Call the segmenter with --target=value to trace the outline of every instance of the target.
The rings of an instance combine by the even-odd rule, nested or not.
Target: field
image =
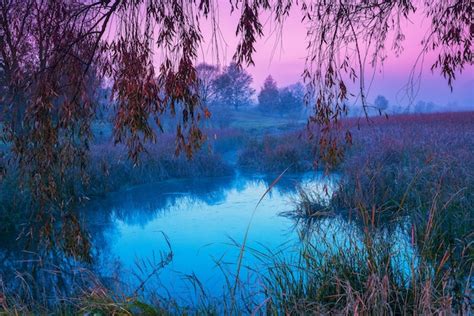
[[[291,117],[268,114],[262,115],[262,113],[255,110],[249,110],[243,109],[239,111],[232,110],[225,114],[229,116],[230,123],[228,127],[236,129],[241,129],[245,131],[258,132],[281,132],[297,128],[303,126],[306,122],[305,118],[297,117]]]
[[[334,216],[355,225],[357,232],[349,236],[349,249],[342,246],[327,252],[318,251],[318,243],[332,243],[328,240],[310,241],[301,253],[301,274],[295,279],[285,264],[278,264],[267,284],[275,294],[274,310],[294,313],[325,312],[329,313],[410,314],[469,314],[472,300],[471,291],[472,286],[474,207],[474,113],[416,115],[375,119],[373,123],[354,130],[354,144],[338,169],[342,176],[339,188],[332,197],[330,205],[323,205],[319,197],[307,192],[300,192],[300,203],[292,215],[303,229],[316,231],[325,225],[328,216]]]

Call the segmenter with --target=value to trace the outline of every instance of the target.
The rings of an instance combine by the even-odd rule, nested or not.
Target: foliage
[[[414,111],[416,113],[428,113],[433,111],[435,109],[440,107],[438,106],[432,102],[426,102],[422,100],[420,100],[415,104]]]
[[[197,66],[198,84],[199,92],[202,104],[211,117],[211,119],[206,126],[225,128],[229,126],[232,119],[229,114],[230,109],[238,110],[240,107],[249,105],[251,102],[251,97],[254,92],[251,87],[252,77],[245,70],[234,63],[232,63],[221,71],[218,66],[202,63]]]
[[[197,152],[191,161],[183,157],[175,157],[173,150],[174,143],[172,136],[168,134],[163,136],[160,144],[147,146],[146,153],[138,166],[134,166],[133,163],[127,160],[125,148],[105,144],[93,146],[94,154],[92,154],[89,172],[91,175],[90,184],[86,190],[87,195],[101,195],[107,192],[116,191],[124,187],[147,183],[151,183],[171,179],[198,177],[212,177],[229,175],[233,172],[231,168],[227,163],[223,161],[222,157],[210,147],[205,150]]]
[[[189,280],[199,294],[194,304],[180,305],[173,298],[159,297],[155,300],[147,300],[139,294],[129,295],[120,281],[117,288],[109,288],[90,271],[73,273],[78,291],[60,300],[34,300],[30,290],[38,286],[25,275],[15,278],[23,285],[18,292],[12,292],[0,282],[0,311],[10,314],[45,313],[152,314],[219,314],[232,315],[244,313],[293,314],[463,314],[469,314],[472,309],[471,290],[473,195],[473,126],[473,112],[463,113],[395,116],[387,120],[380,118],[375,119],[372,126],[362,125],[359,139],[340,167],[341,181],[332,198],[307,189],[300,188],[295,211],[286,215],[295,219],[295,227],[301,237],[296,247],[289,247],[287,243],[276,249],[261,250],[246,248],[246,256],[252,255],[259,261],[258,266],[246,267],[252,274],[248,281],[241,279],[233,286],[234,275],[223,268],[223,278],[228,281],[228,288],[222,296],[215,297],[214,289],[205,290],[196,278]],[[163,270],[170,255],[165,254],[156,266],[157,271]],[[59,270],[46,265],[42,270],[50,276]],[[345,124],[351,128],[356,121],[346,120]],[[50,290],[41,286],[40,291]]]
[[[298,83],[279,89],[278,89],[276,81],[269,75],[264,82],[264,84],[260,91],[258,98],[259,103],[258,106],[259,111],[260,111],[266,115],[291,115],[295,117],[300,117],[304,103],[304,96],[305,92],[302,84]]]
[[[280,93],[279,108],[280,113],[298,117],[301,115],[304,105],[304,96],[305,92],[302,84],[298,82],[298,83],[280,89]]]
[[[235,63],[231,63],[229,66],[225,67],[223,72],[215,79],[214,83],[216,95],[216,102],[222,107],[232,107],[237,110],[243,106],[249,105],[251,101],[250,99],[254,91],[251,87],[252,78],[245,70]]]
[[[309,139],[306,133],[298,132],[289,132],[281,135],[267,135],[260,139],[253,139],[249,141],[239,155],[238,164],[242,169],[263,172],[273,172],[280,173],[287,168],[292,172],[310,171],[313,167],[314,155],[316,151],[313,144]]]
[[[265,113],[278,113],[278,107],[280,100],[279,92],[276,81],[270,76],[265,79],[263,87],[262,87],[258,96],[259,110]]]
[[[197,64],[196,68],[198,79],[199,95],[203,104],[208,107],[215,100],[217,92],[216,89],[216,80],[220,74],[218,66],[202,63],[198,65]]]
[[[472,233],[474,178],[472,173],[474,160],[468,154],[474,147],[472,140],[473,130],[469,123],[474,118],[472,113],[393,117],[387,121],[378,118],[373,127],[363,126],[360,137],[340,168],[342,179],[329,205],[324,202],[324,197],[311,191],[301,190],[295,211],[285,215],[295,218],[297,227],[307,241],[302,248],[296,266],[285,257],[271,254],[263,259],[271,265],[264,287],[272,298],[268,305],[271,310],[289,313],[342,313],[397,314],[468,313],[472,306],[469,302],[472,264]],[[351,223],[352,228],[339,230],[343,223]],[[333,238],[328,232],[345,236]]]
[[[384,111],[388,108],[389,104],[387,99],[383,96],[382,95],[378,95],[375,100],[374,102],[374,106],[380,111]]]
[[[80,231],[72,214],[75,196],[63,195],[63,188],[71,176],[87,186],[87,156],[92,135],[90,126],[97,109],[96,89],[106,77],[112,84],[111,98],[115,107],[113,134],[116,142],[126,144],[130,158],[136,165],[148,142],[157,142],[157,132],[162,126],[161,120],[164,114],[176,115],[176,153],[184,152],[189,159],[204,143],[206,138],[199,124],[211,115],[202,105],[197,72],[195,65],[203,40],[202,21],[209,20],[215,33],[218,29],[218,6],[215,0],[189,1],[147,1],[143,0],[69,1],[13,0],[0,2],[0,84],[3,128],[2,139],[15,163],[10,165],[20,170],[19,177],[31,197],[31,223],[28,234],[51,248],[69,223]],[[240,67],[252,64],[257,40],[264,35],[261,19],[268,16],[281,28],[295,6],[302,13],[308,30],[307,60],[303,77],[309,88],[306,100],[313,100],[308,132],[316,131],[320,156],[330,162],[337,162],[345,155],[341,143],[350,143],[352,139],[349,130],[343,138],[337,133],[341,128],[340,120],[347,112],[346,102],[349,94],[347,81],[358,81],[359,93],[363,106],[367,106],[364,74],[367,65],[375,68],[384,61],[387,41],[394,34],[393,49],[400,54],[402,50],[404,24],[416,9],[430,22],[429,31],[423,41],[422,54],[433,52],[438,56],[432,68],[444,76],[451,88],[457,74],[472,63],[471,44],[471,22],[472,0],[426,1],[394,0],[382,1],[350,0],[337,2],[318,0],[297,1],[291,0],[231,0],[231,11],[239,14],[236,30],[238,42],[233,62],[216,82],[227,92],[220,95],[219,101],[237,108],[248,101],[253,91],[249,89],[250,79]]]
[[[181,156],[174,156],[174,134],[163,134],[159,143],[146,146],[146,152],[138,165],[127,159],[127,152],[126,147],[114,144],[109,141],[100,142],[92,144],[86,171],[88,175],[87,182],[85,186],[77,182],[76,175],[69,175],[65,180],[60,192],[62,196],[66,196],[71,199],[70,203],[74,203],[71,207],[74,211],[85,200],[135,185],[150,183],[172,179],[196,177],[210,177],[230,175],[234,172],[230,166],[214,148],[222,149],[227,138],[234,140],[243,137],[238,133],[229,130],[221,139],[209,142],[205,149],[195,153],[193,160],[189,160]],[[32,197],[27,187],[21,186],[21,180],[18,173],[9,172],[5,178],[0,184],[0,233],[7,231],[10,233],[19,234],[23,226],[28,225],[27,221],[30,215],[29,207]],[[77,256],[83,253],[78,251]]]

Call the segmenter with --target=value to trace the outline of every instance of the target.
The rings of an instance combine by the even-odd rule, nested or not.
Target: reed
[[[206,289],[195,276],[187,276],[196,293],[195,298],[186,305],[172,297],[145,294],[143,290],[126,289],[119,279],[106,282],[99,277],[96,271],[84,269],[72,279],[75,286],[64,292],[54,291],[63,295],[51,299],[51,289],[40,285],[38,280],[55,280],[43,273],[43,279],[21,274],[16,277],[16,287],[6,283],[5,275],[0,274],[0,314],[95,314],[102,315],[227,314],[347,314],[403,315],[458,314],[468,315],[472,310],[472,271],[474,254],[472,229],[474,216],[474,129],[472,125],[474,113],[394,117],[388,121],[376,119],[373,124],[354,131],[354,144],[339,167],[340,181],[334,193],[329,197],[306,188],[298,188],[294,211],[283,214],[295,219],[295,227],[301,237],[296,246],[283,245],[276,249],[257,250],[248,247],[245,242],[233,242],[240,254],[233,270],[220,265],[227,286],[222,295],[216,296],[211,289]],[[153,267],[140,288],[146,288],[148,279],[167,267],[166,253]],[[55,276],[77,270],[43,265],[42,271],[56,271]],[[244,258],[254,256],[259,263],[258,267],[246,266]]]

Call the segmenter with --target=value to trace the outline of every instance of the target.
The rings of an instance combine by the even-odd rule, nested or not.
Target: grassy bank
[[[305,132],[301,131],[299,132],[287,132],[282,134],[266,135],[262,138],[258,138],[250,139],[240,151],[238,159],[238,166],[242,169],[247,171],[268,172],[281,172],[287,168],[292,172],[301,172],[313,170],[316,151],[316,146],[310,141]]]
[[[218,144],[216,140],[210,139],[190,160],[183,155],[175,156],[175,135],[161,134],[157,144],[148,145],[138,164],[134,164],[127,156],[127,149],[122,145],[115,145],[109,140],[100,140],[91,145],[87,166],[84,175],[77,169],[71,171],[67,176],[67,180],[59,188],[64,200],[72,205],[76,205],[85,198],[91,198],[134,185],[157,182],[170,179],[176,179],[196,177],[205,177],[224,176],[233,174],[233,169],[213,147]],[[21,177],[15,166],[16,162],[7,155],[0,157],[0,166],[10,164],[8,173],[3,174],[0,184],[0,232],[10,231],[19,229],[30,216],[29,210],[35,206],[31,204],[29,191],[21,182]]]
[[[237,278],[233,271],[224,270],[222,277],[228,281],[228,288],[222,297],[216,297],[211,289],[202,289],[199,280],[191,280],[198,294],[196,300],[189,304],[178,303],[171,297],[145,297],[142,291],[128,291],[118,282],[106,282],[91,271],[79,273],[75,277],[82,281],[66,296],[48,302],[47,297],[20,290],[14,291],[0,285],[0,309],[6,313],[121,314],[153,315],[174,314],[370,314],[378,315],[407,314],[469,314],[472,309],[473,226],[474,212],[474,113],[393,116],[388,120],[377,118],[369,125],[363,124],[359,130],[351,120],[345,123],[353,129],[354,143],[339,168],[341,180],[333,195],[328,198],[302,188],[293,212],[284,215],[295,219],[295,228],[301,237],[299,248],[290,254],[284,247],[263,252],[246,249],[246,255],[255,256],[262,264],[262,268],[252,272],[253,277],[246,280]],[[301,165],[303,171],[313,160],[311,143],[295,141],[296,133],[253,140],[236,132],[228,135],[244,146],[238,162],[241,167],[261,171],[282,171],[290,164]],[[156,162],[144,162],[141,173],[135,181],[146,180],[149,172],[161,177],[211,172],[220,166],[204,152],[196,165],[187,167],[165,155]],[[100,171],[107,173],[119,183],[136,177],[128,172],[136,170],[112,153],[97,155],[97,161],[117,161],[111,166],[102,167],[100,162],[91,173],[101,179]],[[172,250],[159,258],[152,273],[160,273],[172,259]],[[223,151],[234,152],[233,141],[220,143]],[[150,157],[161,157],[157,151]]]
[[[349,236],[349,247],[337,247],[321,253],[315,245],[332,242],[327,240],[310,241],[299,258],[297,278],[289,271],[288,264],[278,263],[266,283],[274,295],[273,310],[299,313],[318,312],[328,313],[411,314],[469,314],[472,307],[472,286],[474,207],[474,125],[474,113],[459,113],[393,117],[388,121],[376,119],[372,126],[354,130],[354,146],[340,167],[342,179],[329,205],[323,205],[318,195],[302,191],[300,201],[292,216],[297,219],[301,229],[319,231],[329,217],[353,224],[356,233]]]
[[[163,135],[158,145],[149,146],[146,151],[142,156],[139,164],[135,165],[128,159],[126,151],[123,146],[106,145],[96,145],[91,148],[91,161],[89,173],[91,176],[88,191],[91,194],[101,194],[112,191],[116,191],[123,187],[140,184],[156,182],[171,179],[175,179],[195,177],[212,177],[229,175],[233,173],[231,166],[224,161],[221,155],[216,153],[212,147],[206,145],[189,159],[182,155],[176,156],[174,150],[174,137],[170,135]]]

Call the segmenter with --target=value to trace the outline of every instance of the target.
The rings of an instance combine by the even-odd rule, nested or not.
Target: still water
[[[248,229],[248,236],[239,278],[245,288],[254,293],[261,291],[261,277],[269,266],[265,258],[271,261],[278,258],[290,263],[298,259],[298,251],[309,237],[319,254],[363,248],[363,234],[359,227],[346,219],[343,214],[318,217],[315,222],[301,222],[297,225],[295,219],[281,214],[294,210],[298,199],[297,188],[301,187],[320,196],[322,204],[328,202],[338,182],[337,176],[327,176],[316,173],[294,175],[286,174],[272,187],[277,175],[237,175],[230,177],[173,180],[127,188],[90,201],[79,210],[79,217],[90,235],[90,240],[93,247],[93,262],[89,264],[78,262],[60,252],[48,253],[47,258],[40,258],[35,252],[23,250],[15,236],[0,236],[0,285],[6,286],[19,295],[39,295],[30,292],[29,284],[36,284],[46,295],[46,300],[59,301],[63,297],[94,291],[102,286],[128,296],[136,294],[147,300],[170,298],[179,303],[195,301],[201,294],[201,288],[214,298],[224,295],[234,283],[240,248]],[[380,229],[379,236],[389,240],[393,252],[398,254],[393,263],[393,269],[400,269],[408,278],[415,253],[403,229]]]
[[[225,286],[223,270],[228,275],[233,275],[239,252],[239,247],[249,226],[247,247],[255,251],[278,248],[285,244],[290,248],[298,243],[294,220],[280,215],[295,208],[297,186],[309,187],[327,197],[335,187],[334,177],[311,173],[300,175],[286,175],[264,196],[266,191],[277,175],[238,175],[231,177],[175,180],[129,188],[92,201],[84,207],[83,216],[94,241],[96,264],[100,267],[101,275],[112,280],[120,279],[131,291],[146,283],[146,288],[174,298],[189,295],[193,288],[189,280],[192,275],[208,290],[217,295]],[[246,266],[258,269],[258,261],[250,254],[246,254],[243,261]],[[173,260],[162,269],[156,269],[170,252]]]

